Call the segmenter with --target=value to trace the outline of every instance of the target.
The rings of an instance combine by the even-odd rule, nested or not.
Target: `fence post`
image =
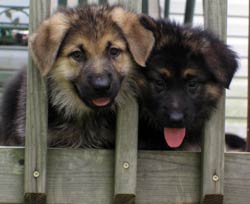
[[[136,190],[137,168],[137,148],[138,116],[138,106],[136,100],[128,100],[125,106],[120,107],[118,112],[117,119],[116,143],[115,158],[115,187],[114,191],[115,195],[115,204],[130,204],[134,203],[135,199]]]
[[[195,0],[187,0],[186,2],[185,13],[184,20],[184,24],[191,25],[192,25],[193,21],[194,12],[195,6]]]
[[[119,107],[117,118],[116,144],[115,153],[115,160],[114,199],[114,204],[131,204],[135,203],[136,188],[137,172],[137,160],[138,126],[138,105],[136,99],[130,99],[125,102],[127,103]],[[141,12],[142,6],[142,1],[140,0],[136,1],[132,0],[118,0],[117,3],[121,3],[125,8],[130,9],[134,11]],[[112,4],[115,1],[111,0]]]
[[[24,203],[27,204],[31,203],[34,204],[46,204],[46,173],[47,151],[47,100],[46,81],[41,76],[38,70],[35,66],[29,54],[28,66],[27,71],[27,93],[26,116],[26,127],[25,150],[25,160],[24,183]],[[37,27],[45,18],[49,16],[50,10],[50,0],[30,0],[30,11],[29,30],[31,34]]]
[[[202,180],[201,203],[222,204],[223,202],[223,195],[224,191],[223,187],[224,179],[224,156],[225,134],[224,128],[225,116],[225,93],[219,102],[217,109],[209,121],[206,125],[203,145],[202,164],[203,169],[202,172]],[[205,27],[212,31],[220,36],[220,38],[226,41],[226,31],[227,9],[227,0],[203,0],[204,18]]]

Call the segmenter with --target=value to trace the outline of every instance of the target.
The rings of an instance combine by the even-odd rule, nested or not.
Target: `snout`
[[[171,112],[169,115],[169,119],[170,123],[176,124],[180,124],[183,123],[184,118],[184,114],[182,112],[178,112],[174,111],[175,112]]]
[[[185,115],[185,113],[181,111],[176,111],[172,110],[167,113],[165,113],[164,127],[175,128],[182,128],[186,126]]]
[[[111,88],[112,76],[110,73],[104,73],[102,74],[92,74],[88,76],[88,81],[91,87],[96,91],[103,92],[107,91]]]
[[[83,75],[75,84],[76,89],[79,96],[83,101],[86,105],[92,108],[98,108],[110,106],[114,101],[119,91],[121,84],[122,79],[118,77],[115,73],[105,71],[101,73],[90,72],[83,74]]]

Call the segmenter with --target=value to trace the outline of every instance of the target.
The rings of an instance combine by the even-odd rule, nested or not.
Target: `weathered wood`
[[[48,149],[48,191],[47,202],[52,204],[66,204],[70,203],[79,204],[111,204],[113,199],[113,186],[114,182],[113,178],[114,170],[114,155],[113,151],[103,150],[62,149],[61,149]],[[184,152],[139,151],[138,156],[138,163],[136,204],[198,204],[200,193],[200,153]],[[249,203],[250,197],[250,154],[244,153],[225,153],[224,204],[245,204]],[[12,149],[8,148],[0,148],[0,204],[12,203],[13,204],[19,204],[23,203],[23,168],[24,150],[21,148]]]
[[[250,95],[250,63],[248,62],[247,68],[248,66],[247,75],[248,82],[247,85],[247,108],[248,106],[247,111],[247,129],[246,146],[246,151],[249,152],[250,152],[250,97],[249,99]],[[250,59],[250,37],[248,36],[248,59]],[[248,34],[250,33],[250,15],[248,15]],[[248,9],[250,10],[250,3]]]
[[[142,3],[142,13],[147,14],[148,14],[149,4],[149,0],[144,0]]]
[[[195,4],[195,0],[188,0],[187,2],[186,0],[185,14],[184,19],[184,23],[188,25],[192,25],[193,21],[194,13]]]
[[[169,18],[170,2],[170,0],[165,0],[165,3],[164,8],[165,6],[164,11],[164,18]]]
[[[219,102],[218,108],[212,116],[208,123],[206,124],[203,144],[202,155],[202,180],[201,203],[203,203],[205,196],[213,194],[218,196],[223,195],[224,167],[224,156],[225,134],[224,130],[225,122],[225,96],[223,96]],[[226,30],[227,0],[216,1],[218,0],[203,0],[204,15],[204,19],[205,27],[211,30],[225,40],[226,38]],[[220,199],[221,203],[223,203],[223,199]]]
[[[130,203],[134,203],[136,190],[137,156],[137,151],[138,135],[137,137],[138,129],[138,106],[136,100],[130,99],[132,100],[128,100],[124,106],[119,107],[119,110],[117,118],[116,146],[115,157],[115,187],[114,191],[115,197],[115,203],[117,204]]]
[[[115,154],[115,172],[114,195],[114,204],[133,204],[135,201],[136,188],[137,166],[137,160],[138,126],[138,108],[137,101],[131,98],[122,105],[119,108],[117,116],[117,124]],[[122,4],[125,8],[132,9],[135,11],[141,12],[142,4],[141,0],[136,1],[130,0],[119,0],[118,2]]]
[[[41,76],[38,70],[29,56],[28,66],[27,73],[27,96],[26,115],[26,119],[25,158],[24,190],[25,198],[30,198],[31,194],[34,199],[34,193],[42,194],[45,195],[46,191],[46,172],[47,150],[47,101],[46,82]],[[36,1],[34,0],[30,2],[30,20],[29,29],[31,33],[33,32],[42,21],[44,19],[49,15],[50,9],[50,1],[46,0]]]

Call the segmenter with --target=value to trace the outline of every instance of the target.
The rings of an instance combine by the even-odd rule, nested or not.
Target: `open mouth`
[[[89,98],[83,97],[84,94],[82,92],[80,88],[78,88],[78,87],[74,82],[73,85],[75,89],[76,92],[81,100],[87,105],[93,108],[99,108],[106,107],[112,104],[113,100],[114,100],[113,97],[109,96],[104,96]],[[89,95],[91,94],[86,94]]]
[[[103,98],[99,98],[93,99],[91,100],[92,104],[96,106],[97,107],[103,107],[109,105],[111,102],[112,101],[111,98],[107,97],[101,97]]]
[[[183,142],[183,141],[185,137],[186,132],[186,128],[164,128],[164,134],[165,140],[169,147],[173,148],[177,148],[180,147]]]

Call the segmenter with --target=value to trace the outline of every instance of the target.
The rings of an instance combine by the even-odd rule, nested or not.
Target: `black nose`
[[[184,118],[184,114],[181,112],[172,112],[169,114],[169,118],[170,122],[177,123],[182,123]]]
[[[98,91],[104,91],[109,89],[111,85],[111,82],[112,78],[110,74],[109,73],[105,73],[103,74],[97,74],[89,76],[89,82],[90,84],[93,88],[94,89]]]

